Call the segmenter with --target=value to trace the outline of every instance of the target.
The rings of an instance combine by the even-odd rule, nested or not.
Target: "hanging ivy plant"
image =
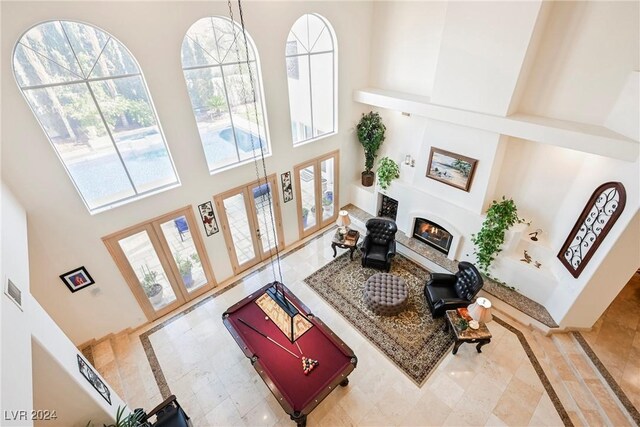
[[[495,258],[501,251],[501,247],[504,242],[505,232],[508,228],[518,223],[525,223],[526,221],[518,217],[516,203],[511,199],[507,199],[503,196],[500,202],[494,200],[489,208],[481,229],[477,234],[473,234],[471,239],[475,246],[474,254],[476,255],[477,264],[481,271],[487,274],[489,269]]]
[[[383,157],[380,161],[379,166],[377,170],[378,182],[381,188],[386,190],[389,186],[392,180],[399,178],[400,174],[400,170],[398,164],[394,161],[388,157]]]

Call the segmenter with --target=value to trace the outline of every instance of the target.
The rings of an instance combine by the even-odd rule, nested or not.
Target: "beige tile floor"
[[[337,389],[310,414],[308,425],[340,426],[344,425],[401,426],[448,425],[563,425],[561,420],[517,337],[496,322],[487,324],[494,337],[479,355],[473,346],[463,345],[456,356],[448,353],[421,388],[416,385],[303,282],[303,278],[332,259],[330,244],[333,230],[282,260],[284,282],[355,351],[359,359],[358,368],[352,373],[349,386]],[[196,426],[293,425],[223,326],[221,316],[224,310],[252,291],[273,280],[273,274],[270,268],[247,278],[239,284],[150,335],[149,338],[172,393],[176,394]],[[145,330],[131,335],[125,371],[134,373],[132,377],[121,374],[124,396],[130,406],[151,408],[162,400],[137,335]],[[512,320],[508,321],[518,328],[527,329]],[[531,341],[530,331],[525,331]]]
[[[640,305],[640,274],[636,273],[611,304],[596,323],[591,331],[581,333],[585,338],[604,365],[629,398],[636,408],[640,408],[640,313],[637,309]]]

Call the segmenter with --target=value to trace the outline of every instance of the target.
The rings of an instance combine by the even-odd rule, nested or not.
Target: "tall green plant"
[[[358,139],[364,148],[365,156],[365,171],[371,173],[377,153],[385,138],[386,129],[378,112],[371,112],[363,114],[356,128],[357,130]]]
[[[389,186],[392,180],[399,178],[400,174],[400,170],[398,164],[394,161],[388,157],[384,157],[379,161],[379,166],[376,173],[378,178],[378,182],[381,188],[386,190]]]
[[[478,266],[486,275],[495,258],[501,251],[501,247],[504,242],[505,232],[508,228],[518,223],[524,223],[526,221],[518,217],[516,203],[511,199],[507,199],[503,196],[500,202],[494,200],[487,211],[486,218],[479,232],[473,235],[471,239],[475,246],[474,252]]]

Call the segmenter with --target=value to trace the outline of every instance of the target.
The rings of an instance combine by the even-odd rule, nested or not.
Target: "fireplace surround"
[[[443,254],[448,255],[450,250],[453,238],[452,234],[440,225],[425,218],[416,218],[415,221],[413,231],[413,237],[443,253]]]

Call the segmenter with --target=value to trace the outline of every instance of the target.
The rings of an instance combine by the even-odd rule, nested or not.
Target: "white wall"
[[[528,49],[535,32],[538,16],[541,11],[542,1],[525,1],[521,2],[450,2],[447,7],[445,23],[436,71],[432,102],[467,110],[478,111],[503,116],[507,114],[526,58]]]
[[[371,86],[425,96],[431,96],[447,6],[447,1],[416,2],[410,1],[374,1],[373,11],[371,50]]]
[[[58,18],[83,21],[95,25],[112,34],[127,46],[139,62],[146,79],[182,183],[181,187],[93,216],[89,215],[13,80],[9,61],[2,63],[2,97],[3,143],[2,176],[18,195],[28,214],[30,230],[29,245],[33,294],[76,344],[139,324],[146,320],[100,238],[106,235],[185,205],[196,205],[212,199],[214,194],[255,179],[254,166],[250,164],[215,175],[209,175],[184,81],[180,60],[180,46],[186,30],[199,18],[216,14],[228,17],[227,2],[124,2],[116,4],[100,2],[3,2],[2,56],[10,59],[14,44],[24,30],[41,21]],[[351,93],[368,81],[369,41],[372,4],[356,2],[244,2],[244,15],[248,30],[256,43],[261,62],[273,156],[267,159],[267,171],[281,173],[307,159],[341,148],[341,174],[352,179],[360,170],[352,166],[361,157],[352,129],[364,108],[351,100]],[[286,38],[292,25],[300,15],[311,12],[319,13],[330,21],[336,33],[339,47],[339,134],[292,150],[286,73],[284,55]],[[222,233],[203,238],[218,283],[231,276],[232,272]],[[59,279],[58,275],[83,264],[97,283],[72,295]],[[295,203],[286,203],[282,212],[286,244],[298,239]],[[343,184],[341,194],[347,194]]]
[[[0,373],[1,389],[0,412],[25,410],[30,411],[33,407],[31,358],[31,339],[28,313],[30,308],[29,289],[29,266],[27,242],[27,222],[25,212],[8,188],[2,183],[0,198],[1,209],[2,271],[2,294],[0,294],[1,329],[0,333],[2,353],[0,357]],[[21,291],[23,299],[23,312],[4,294],[7,278],[11,280]],[[32,425],[31,421],[15,421],[3,420],[1,425]]]
[[[638,25],[638,17],[640,13],[640,2],[578,2],[554,2],[537,57],[531,71],[527,87],[522,99],[519,111],[537,115],[593,124],[603,124],[631,72],[640,68],[640,35]]]

